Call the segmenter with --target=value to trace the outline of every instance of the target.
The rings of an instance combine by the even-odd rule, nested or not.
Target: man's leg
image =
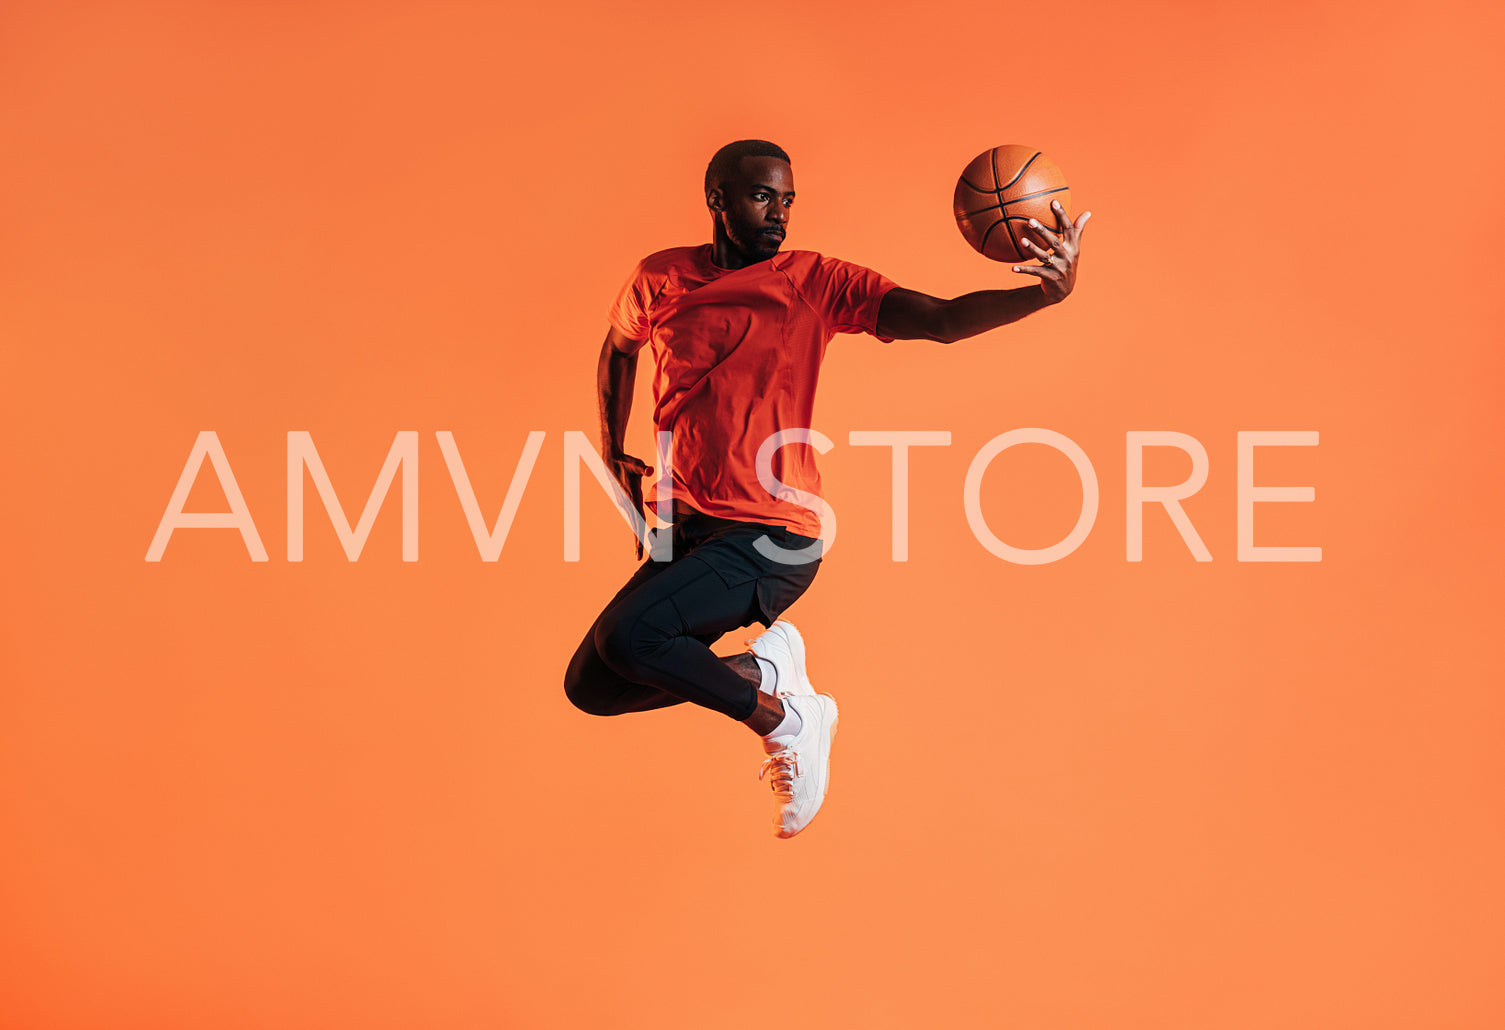
[[[586,635],[569,664],[564,686],[568,697],[581,711],[606,716],[652,710],[691,700],[747,722],[746,710],[757,699],[746,696],[762,682],[763,674],[753,654],[742,654],[720,660],[708,647],[725,632],[756,620],[754,583],[727,588],[710,568],[688,556],[670,564],[645,562],[606,607]],[[757,730],[776,713],[765,707],[754,712]],[[710,677],[709,690],[695,686],[694,676]],[[690,619],[682,618],[681,612],[693,613]],[[676,646],[677,635],[686,639]]]
[[[682,703],[681,699],[658,688],[626,679],[607,666],[600,656],[595,643],[596,627],[618,603],[655,576],[668,568],[667,564],[649,560],[642,563],[635,573],[611,600],[586,633],[570,662],[565,677],[565,692],[571,703],[587,714],[609,716],[656,709]]]
[[[610,607],[593,627],[597,652],[608,668],[629,681],[651,685],[678,698],[744,721],[754,714],[758,685],[712,653],[708,643],[757,618],[755,581],[728,586],[721,575],[693,553],[673,562]]]
[[[571,664],[565,687],[573,703],[589,712],[616,714],[688,701],[740,720],[763,738],[768,758],[764,765],[779,804],[775,835],[788,838],[802,831],[820,809],[829,785],[829,754],[837,723],[837,706],[830,696],[805,690],[781,695],[760,688],[764,679],[759,658],[750,654],[720,660],[708,646],[728,630],[773,618],[808,585],[815,568],[798,577],[757,575],[741,579],[746,569],[717,551],[733,545],[721,539],[668,565],[641,568],[596,621]],[[759,600],[759,585],[769,588],[769,600]],[[790,679],[804,680],[791,663]],[[798,665],[804,664],[801,644]]]

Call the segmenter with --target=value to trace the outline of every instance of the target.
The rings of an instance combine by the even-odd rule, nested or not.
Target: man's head
[[[760,140],[742,140],[721,147],[708,165],[705,180],[706,203],[713,217],[713,228],[718,243],[724,239],[747,263],[765,260],[776,254],[783,241],[794,197],[792,171],[787,153],[774,144]]]

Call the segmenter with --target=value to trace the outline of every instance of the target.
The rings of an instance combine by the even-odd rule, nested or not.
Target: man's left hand
[[[1047,305],[1058,303],[1071,293],[1075,283],[1081,233],[1091,216],[1091,211],[1085,212],[1072,224],[1059,202],[1053,202],[1052,207],[1057,221],[1054,233],[1032,218],[1028,224],[1031,231],[1050,245],[1049,249],[1043,248],[1026,238],[1021,238],[1023,249],[1043,263],[1038,266],[1014,265],[1013,272],[1039,276]]]

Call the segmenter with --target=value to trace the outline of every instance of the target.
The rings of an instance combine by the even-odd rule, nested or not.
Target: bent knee
[[[587,714],[598,716],[610,716],[616,714],[613,694],[609,691],[602,690],[572,664],[564,678],[564,691],[569,701],[578,709]]]
[[[619,714],[610,699],[587,693],[575,691],[567,688],[565,694],[574,707],[589,715],[601,717],[609,717]]]
[[[657,640],[641,618],[624,618],[608,625],[597,625],[595,641],[597,651],[604,663],[619,675],[635,680],[644,673],[643,660],[653,649]]]

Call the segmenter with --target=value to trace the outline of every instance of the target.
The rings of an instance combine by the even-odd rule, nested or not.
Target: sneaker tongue
[[[779,678],[777,668],[771,661],[758,655],[754,656],[762,677],[759,689],[765,693],[774,694],[778,693]]]

